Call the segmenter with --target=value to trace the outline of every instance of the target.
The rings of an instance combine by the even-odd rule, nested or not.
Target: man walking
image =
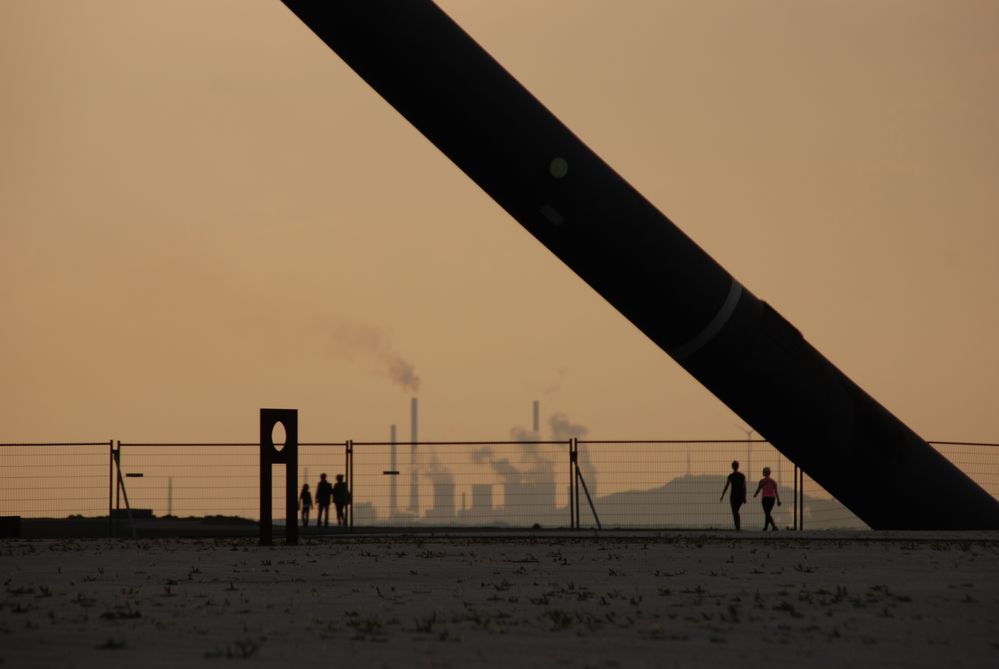
[[[730,499],[730,503],[736,531],[741,530],[740,507],[747,502],[747,492],[745,475],[739,472],[739,462],[734,460],[731,464],[733,472],[728,475],[726,483],[721,495],[720,502],[724,499],[725,492],[731,487]]]

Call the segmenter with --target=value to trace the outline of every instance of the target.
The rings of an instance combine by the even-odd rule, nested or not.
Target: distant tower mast
[[[419,510],[419,499],[418,482],[417,459],[418,425],[418,399],[414,396],[411,401],[411,470],[409,510],[417,514]]]
[[[397,514],[398,509],[397,500],[397,487],[396,474],[390,475],[389,504],[389,517],[394,518]],[[397,472],[397,438],[396,425],[392,424],[390,428],[390,471]]]

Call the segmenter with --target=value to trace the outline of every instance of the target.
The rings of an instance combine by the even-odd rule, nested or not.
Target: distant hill
[[[662,486],[650,489],[615,493],[597,497],[594,503],[603,527],[674,527],[733,528],[733,523],[728,498],[718,501],[727,477],[716,475],[691,475],[675,478]],[[804,525],[806,529],[867,528],[866,524],[835,500],[818,498],[808,495],[807,490],[804,499]],[[753,530],[763,528],[763,515],[760,499],[752,499],[753,488],[751,483],[748,504],[741,509],[742,528]],[[783,506],[775,508],[774,515],[779,527],[791,527],[793,523],[792,489],[781,487]],[[584,497],[580,505],[581,522],[585,525],[592,524],[592,515]]]

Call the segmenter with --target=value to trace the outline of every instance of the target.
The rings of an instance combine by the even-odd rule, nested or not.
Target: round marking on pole
[[[556,157],[550,162],[549,169],[551,176],[557,179],[560,179],[566,176],[568,172],[568,163],[563,157]]]

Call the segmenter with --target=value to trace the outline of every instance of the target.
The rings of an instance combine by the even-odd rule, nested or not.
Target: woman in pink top
[[[762,471],[763,477],[759,482],[754,498],[762,492],[762,505],[765,515],[765,524],[763,530],[766,531],[768,527],[772,527],[775,532],[778,529],[772,517],[771,513],[775,502],[779,507],[781,503],[779,496],[777,483],[770,476],[772,470],[768,467],[764,467]]]

